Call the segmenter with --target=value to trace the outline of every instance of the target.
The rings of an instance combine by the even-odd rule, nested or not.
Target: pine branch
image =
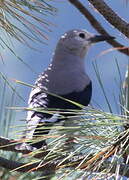
[[[6,158],[0,157],[0,167],[2,167],[8,169],[13,170],[17,168],[20,168],[20,169],[17,169],[18,172],[26,172],[33,168],[37,166],[37,164],[32,164],[31,166],[27,166],[24,165],[26,165],[26,164],[14,161],[5,159]],[[20,167],[24,166],[26,166],[21,168]]]
[[[63,155],[59,157],[53,158],[53,156],[48,160],[47,158],[43,160],[43,159],[50,151],[46,149],[46,152],[44,151],[37,152],[33,157],[39,158],[40,160],[33,163],[29,163],[27,164],[10,160],[0,157],[0,166],[4,168],[12,170],[17,169],[15,170],[19,172],[38,171],[48,171],[53,172],[56,170],[63,168],[69,167],[86,170],[98,172],[103,172],[101,171],[106,169],[105,168],[104,162],[106,162],[107,161],[107,163],[110,168],[109,169],[109,173],[115,173],[117,165],[116,163],[111,164],[111,163],[112,162],[106,160],[114,155],[118,153],[118,155],[122,151],[128,156],[128,144],[129,132],[128,130],[118,136],[116,140],[114,140],[114,143],[95,155],[91,155],[86,158],[87,155],[75,155],[69,159],[64,156]],[[28,154],[32,152],[27,150],[22,151],[16,150],[15,147],[17,140],[12,140],[2,137],[0,137],[0,145],[2,145],[0,149],[16,152],[16,151],[24,154]],[[126,164],[122,164],[120,165],[119,174],[122,175],[124,174],[127,177],[129,177],[129,167],[126,161]]]
[[[82,3],[77,0],[69,0],[69,2],[73,5],[84,15],[91,25],[95,28],[98,33],[105,35],[109,35],[109,34],[99,22],[88,10]],[[127,55],[129,55],[129,47],[126,47],[115,40],[110,40],[110,41],[108,40],[107,42],[114,47],[119,51]]]
[[[17,149],[16,151],[15,147],[17,143],[17,140],[15,140],[7,138],[1,136],[0,139],[0,149],[5,150],[3,151],[8,151],[17,152]],[[28,151],[28,153],[29,153],[29,152]]]
[[[35,163],[31,163],[27,164],[28,163],[23,163],[11,160],[5,159],[7,158],[0,157],[0,167],[1,167],[12,170],[16,169],[16,171],[20,172],[37,171],[44,171],[46,168],[46,170],[50,170],[54,171],[55,167],[55,165],[52,161],[52,163],[49,162],[49,163],[46,162],[43,166],[39,166],[40,162],[40,161]],[[6,151],[16,152],[18,153],[27,154],[29,157],[29,154],[33,152],[33,151],[26,149],[22,150],[18,150],[14,147],[19,144],[18,141],[18,140],[9,139],[4,137],[0,137],[0,149]],[[43,149],[42,152],[34,153],[36,154],[32,156],[39,159],[41,159],[46,156],[49,152],[49,150],[44,151]]]
[[[21,141],[19,144],[19,140],[16,140],[3,137],[0,137],[0,148],[1,150],[15,152],[24,154],[28,154],[34,152],[28,149],[27,148],[22,150],[18,150],[16,147],[16,145],[21,144]],[[39,158],[46,156],[47,153],[48,155],[49,150],[45,149],[45,151],[41,150],[43,151],[39,153],[37,153],[32,157]]]
[[[44,19],[43,16],[50,15],[55,15],[57,9],[53,7],[46,1],[39,0],[35,1],[31,1],[25,0],[27,1],[19,0],[14,0],[16,1],[10,0],[11,1],[6,0],[2,0],[1,2],[0,0],[0,21],[1,33],[0,44],[2,48],[6,47],[12,50],[12,46],[8,42],[10,42],[10,38],[15,38],[16,40],[32,49],[39,50],[31,46],[30,42],[37,42],[41,43],[46,44],[46,40],[48,40],[48,37],[44,30],[45,28],[46,32],[50,32],[51,31],[50,26],[53,26],[53,23],[49,22],[49,21]]]

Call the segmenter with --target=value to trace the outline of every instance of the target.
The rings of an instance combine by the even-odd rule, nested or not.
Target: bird
[[[81,109],[81,107],[77,106],[73,103],[69,102],[71,101],[79,103],[84,106],[88,106],[91,100],[92,94],[92,82],[90,78],[86,72],[85,65],[85,58],[88,51],[91,46],[96,43],[107,40],[113,40],[114,38],[113,36],[103,35],[95,35],[91,33],[84,29],[73,29],[63,34],[60,38],[55,49],[51,62],[47,69],[44,70],[39,76],[35,83],[35,87],[32,89],[29,97],[28,106],[30,110],[28,111],[27,120],[27,124],[26,139],[33,139],[34,136],[39,136],[43,135],[48,134],[50,130],[52,125],[59,121],[59,114],[48,114],[44,112],[38,112],[33,109],[38,108],[57,108],[61,110],[70,109]],[[31,143],[31,146],[37,149],[41,148],[47,144],[43,139],[37,142]],[[70,100],[65,102],[64,98]],[[56,96],[52,95],[55,94]]]

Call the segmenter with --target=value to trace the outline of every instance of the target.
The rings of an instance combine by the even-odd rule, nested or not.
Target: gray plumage
[[[105,36],[96,36],[84,30],[72,30],[62,35],[56,47],[55,52],[53,56],[52,61],[48,68],[40,75],[35,84],[36,88],[32,89],[30,95],[28,104],[30,108],[35,108],[39,107],[48,108],[71,109],[80,108],[72,104],[64,101],[56,97],[54,97],[44,92],[44,90],[61,96],[71,100],[77,102],[86,106],[89,104],[91,98],[92,92],[92,86],[91,81],[85,70],[85,56],[89,48],[93,43],[105,40],[113,39],[113,37]],[[53,123],[58,121],[58,114],[53,115],[33,111],[29,111],[27,118],[27,129],[26,138],[32,139],[34,135],[48,134],[50,128]],[[45,141],[41,141],[41,142],[33,144],[34,147],[39,148],[43,146]],[[39,125],[49,127],[46,131],[42,129],[41,131],[36,129]]]

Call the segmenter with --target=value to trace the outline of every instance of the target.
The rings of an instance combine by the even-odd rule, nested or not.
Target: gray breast
[[[90,79],[86,73],[78,70],[72,70],[68,71],[65,69],[55,70],[49,67],[39,78],[36,82],[36,85],[42,88],[46,88],[47,91],[52,93],[59,94],[61,95],[70,93],[74,91],[74,92],[78,92],[83,90],[90,82]]]

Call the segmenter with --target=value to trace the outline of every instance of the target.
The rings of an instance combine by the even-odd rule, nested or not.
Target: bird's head
[[[111,40],[115,38],[114,37],[105,35],[106,36],[102,35],[95,35],[86,31],[87,30],[82,30],[74,29],[76,30],[71,30],[67,32],[63,35],[61,37],[57,45],[57,46],[56,50],[62,50],[66,52],[67,53],[72,54],[78,56],[82,58],[86,55],[86,53],[91,45],[98,42],[107,40]]]

